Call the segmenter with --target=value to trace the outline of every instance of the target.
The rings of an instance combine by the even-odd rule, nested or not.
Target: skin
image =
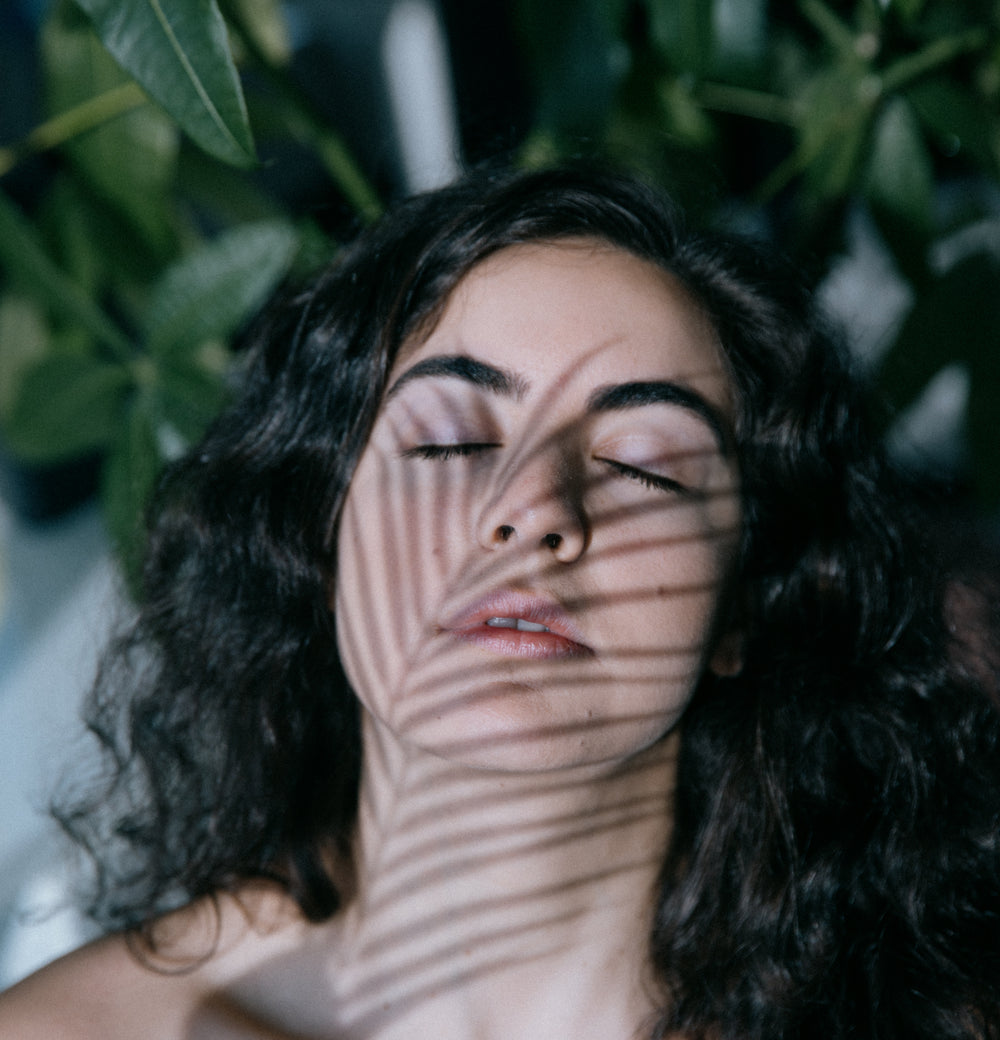
[[[712,325],[682,288],[657,267],[599,243],[583,241],[511,248],[478,266],[460,283],[430,335],[405,347],[346,501],[340,529],[338,581],[332,593],[342,657],[363,706],[364,760],[353,862],[343,865],[346,906],[331,922],[310,926],[281,893],[262,885],[181,911],[156,925],[157,952],[145,966],[113,936],[59,961],[0,997],[0,1040],[150,1037],[156,1040],[439,1037],[468,1040],[645,1036],[659,999],[644,956],[657,876],[669,839],[677,744],[676,725],[706,668],[729,674],[740,667],[740,633],[725,629],[725,593],[740,524],[737,468],[729,447],[730,389]],[[550,631],[520,631],[486,622],[515,614]]]
[[[535,770],[613,763],[650,745],[676,723],[706,665],[728,672],[735,666],[731,645],[711,648],[707,642],[740,523],[734,460],[721,451],[733,405],[715,334],[706,317],[670,275],[621,251],[587,242],[512,248],[480,265],[459,285],[432,334],[398,361],[383,409],[353,480],[341,523],[336,604],[342,655],[353,687],[375,720],[406,745],[487,768]],[[531,612],[544,622],[549,605],[575,639],[476,632],[466,614],[486,597],[486,613]],[[684,403],[635,403],[639,384],[662,397],[670,386]],[[372,517],[385,517],[377,539],[370,536]]]

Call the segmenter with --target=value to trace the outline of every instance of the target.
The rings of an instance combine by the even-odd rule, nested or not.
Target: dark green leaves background
[[[162,464],[194,440],[225,400],[234,337],[283,277],[312,267],[336,249],[328,228],[267,188],[254,136],[288,142],[322,171],[332,192],[363,221],[378,213],[381,201],[335,125],[300,91],[289,65],[291,54],[280,0],[58,0],[37,39],[47,112],[26,139],[0,143],[0,444],[25,464],[45,465],[98,453],[103,459],[102,498],[110,531],[127,561],[135,558],[140,510]],[[516,143],[516,160],[528,165],[582,152],[610,155],[665,185],[704,220],[749,223],[795,256],[818,283],[848,248],[850,215],[863,213],[913,301],[878,353],[878,377],[898,411],[910,405],[944,366],[960,361],[971,376],[965,435],[967,466],[955,475],[991,510],[1000,505],[1000,474],[995,431],[1000,395],[1000,7],[986,0],[512,0],[504,7],[516,41],[518,70],[529,82],[528,132]],[[8,177],[39,155],[51,158],[43,194],[28,210],[7,193]]]

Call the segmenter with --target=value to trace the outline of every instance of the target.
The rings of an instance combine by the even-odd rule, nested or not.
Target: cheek
[[[342,512],[338,534],[337,571],[333,600],[339,651],[349,681],[363,701],[392,679],[399,667],[398,658],[406,636],[406,621],[409,609],[409,583],[403,580],[408,570],[403,535],[409,520],[405,501],[395,492],[383,459],[371,449],[364,454],[351,483]]]
[[[445,583],[445,576],[459,547],[461,503],[445,483],[433,480],[433,471],[414,471],[412,466],[401,467],[374,451],[362,458],[345,501],[338,536],[338,566],[333,598],[340,654],[348,677],[354,689],[365,701],[379,690],[392,690],[401,685],[435,618]]]
[[[383,655],[372,651],[377,643],[382,641],[380,621],[384,612],[377,608],[384,598],[379,563],[380,554],[372,551],[370,540],[374,525],[371,520],[363,481],[357,473],[343,507],[338,534],[337,555],[337,572],[333,595],[333,606],[336,623],[338,649],[344,669],[353,689],[363,698],[379,677],[378,663]]]
[[[733,509],[722,527],[708,521],[699,505],[680,505],[632,524],[619,535],[617,553],[609,553],[601,568],[603,575],[595,575],[597,587],[603,587],[608,605],[605,615],[614,617],[617,638],[627,659],[654,661],[662,669],[665,655],[671,674],[681,679],[701,670],[713,632],[720,599],[731,564],[738,527],[738,512]]]

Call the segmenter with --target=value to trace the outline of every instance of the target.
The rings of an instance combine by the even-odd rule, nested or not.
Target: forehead
[[[514,374],[527,394],[558,387],[587,393],[595,387],[637,380],[669,379],[690,386],[727,414],[731,412],[730,387],[715,329],[708,316],[674,276],[654,264],[599,240],[575,239],[560,242],[519,245],[502,250],[473,268],[452,291],[434,328],[424,340],[405,345],[395,365],[395,375],[421,361],[439,355],[466,355]]]

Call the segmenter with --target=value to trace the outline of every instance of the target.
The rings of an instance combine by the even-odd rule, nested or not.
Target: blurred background
[[[166,11],[132,0],[4,0],[0,5],[0,987],[86,936],[86,927],[69,909],[63,853],[44,811],[53,788],[83,743],[77,716],[102,640],[127,608],[142,506],[161,466],[191,443],[224,402],[242,331],[277,283],[306,275],[395,197],[448,182],[469,165],[498,160],[532,167],[570,156],[610,157],[669,189],[699,219],[767,239],[793,256],[845,329],[886,399],[885,433],[893,449],[947,507],[997,528],[1000,480],[996,430],[1000,397],[1000,4],[984,0],[173,0]]]

